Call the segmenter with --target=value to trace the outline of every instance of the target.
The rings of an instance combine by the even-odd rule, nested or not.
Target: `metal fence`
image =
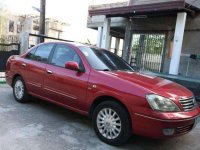
[[[41,37],[44,38],[44,42],[52,42],[59,41],[70,42],[74,42],[69,40],[64,39],[56,38],[43,35],[37,34],[29,34],[29,41],[28,39],[29,43],[29,47],[35,46],[36,45],[40,43],[41,42],[39,42]]]
[[[12,55],[19,55],[20,48],[20,44],[19,43],[15,43],[5,44],[0,43],[0,49],[1,47],[0,52],[0,72],[4,72],[6,69],[6,63],[8,58]]]
[[[17,35],[0,35],[0,83],[5,82],[5,73],[4,73],[6,69],[6,64],[7,60],[11,55],[15,55],[19,54],[19,45],[20,47],[19,40],[19,36]]]
[[[146,71],[160,72],[161,70],[162,60],[164,52],[164,47],[165,35],[163,34],[133,34],[132,49],[131,62],[131,66],[137,70]]]

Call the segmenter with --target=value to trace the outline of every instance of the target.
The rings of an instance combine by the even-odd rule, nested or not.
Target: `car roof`
[[[89,47],[95,47],[95,45],[93,45],[86,43],[77,42],[73,42],[69,41],[70,42],[65,41],[67,42],[63,41],[55,41],[57,42],[53,41],[55,42],[47,42],[41,43],[41,45],[44,44],[48,44],[52,43],[57,44],[70,44],[78,47],[82,46]]]

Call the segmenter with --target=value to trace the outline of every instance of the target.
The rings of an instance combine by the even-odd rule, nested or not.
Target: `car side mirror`
[[[79,66],[77,62],[74,61],[70,61],[65,64],[65,68],[68,69],[76,71],[79,71]]]

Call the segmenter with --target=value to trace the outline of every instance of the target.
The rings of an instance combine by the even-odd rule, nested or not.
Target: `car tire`
[[[25,84],[23,80],[20,76],[19,76],[15,78],[13,84],[13,94],[16,101],[22,103],[28,102],[30,101],[30,97],[27,91]]]
[[[112,101],[106,101],[99,104],[94,111],[92,118],[93,125],[95,132],[100,139],[101,140],[107,144],[115,146],[124,144],[129,138],[131,135],[131,127],[130,118],[127,111],[126,111],[124,107],[117,103]]]

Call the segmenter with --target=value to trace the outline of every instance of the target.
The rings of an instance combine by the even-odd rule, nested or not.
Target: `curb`
[[[0,81],[0,84],[6,84],[6,81]]]
[[[5,84],[6,82],[5,78],[0,78],[0,84]]]

